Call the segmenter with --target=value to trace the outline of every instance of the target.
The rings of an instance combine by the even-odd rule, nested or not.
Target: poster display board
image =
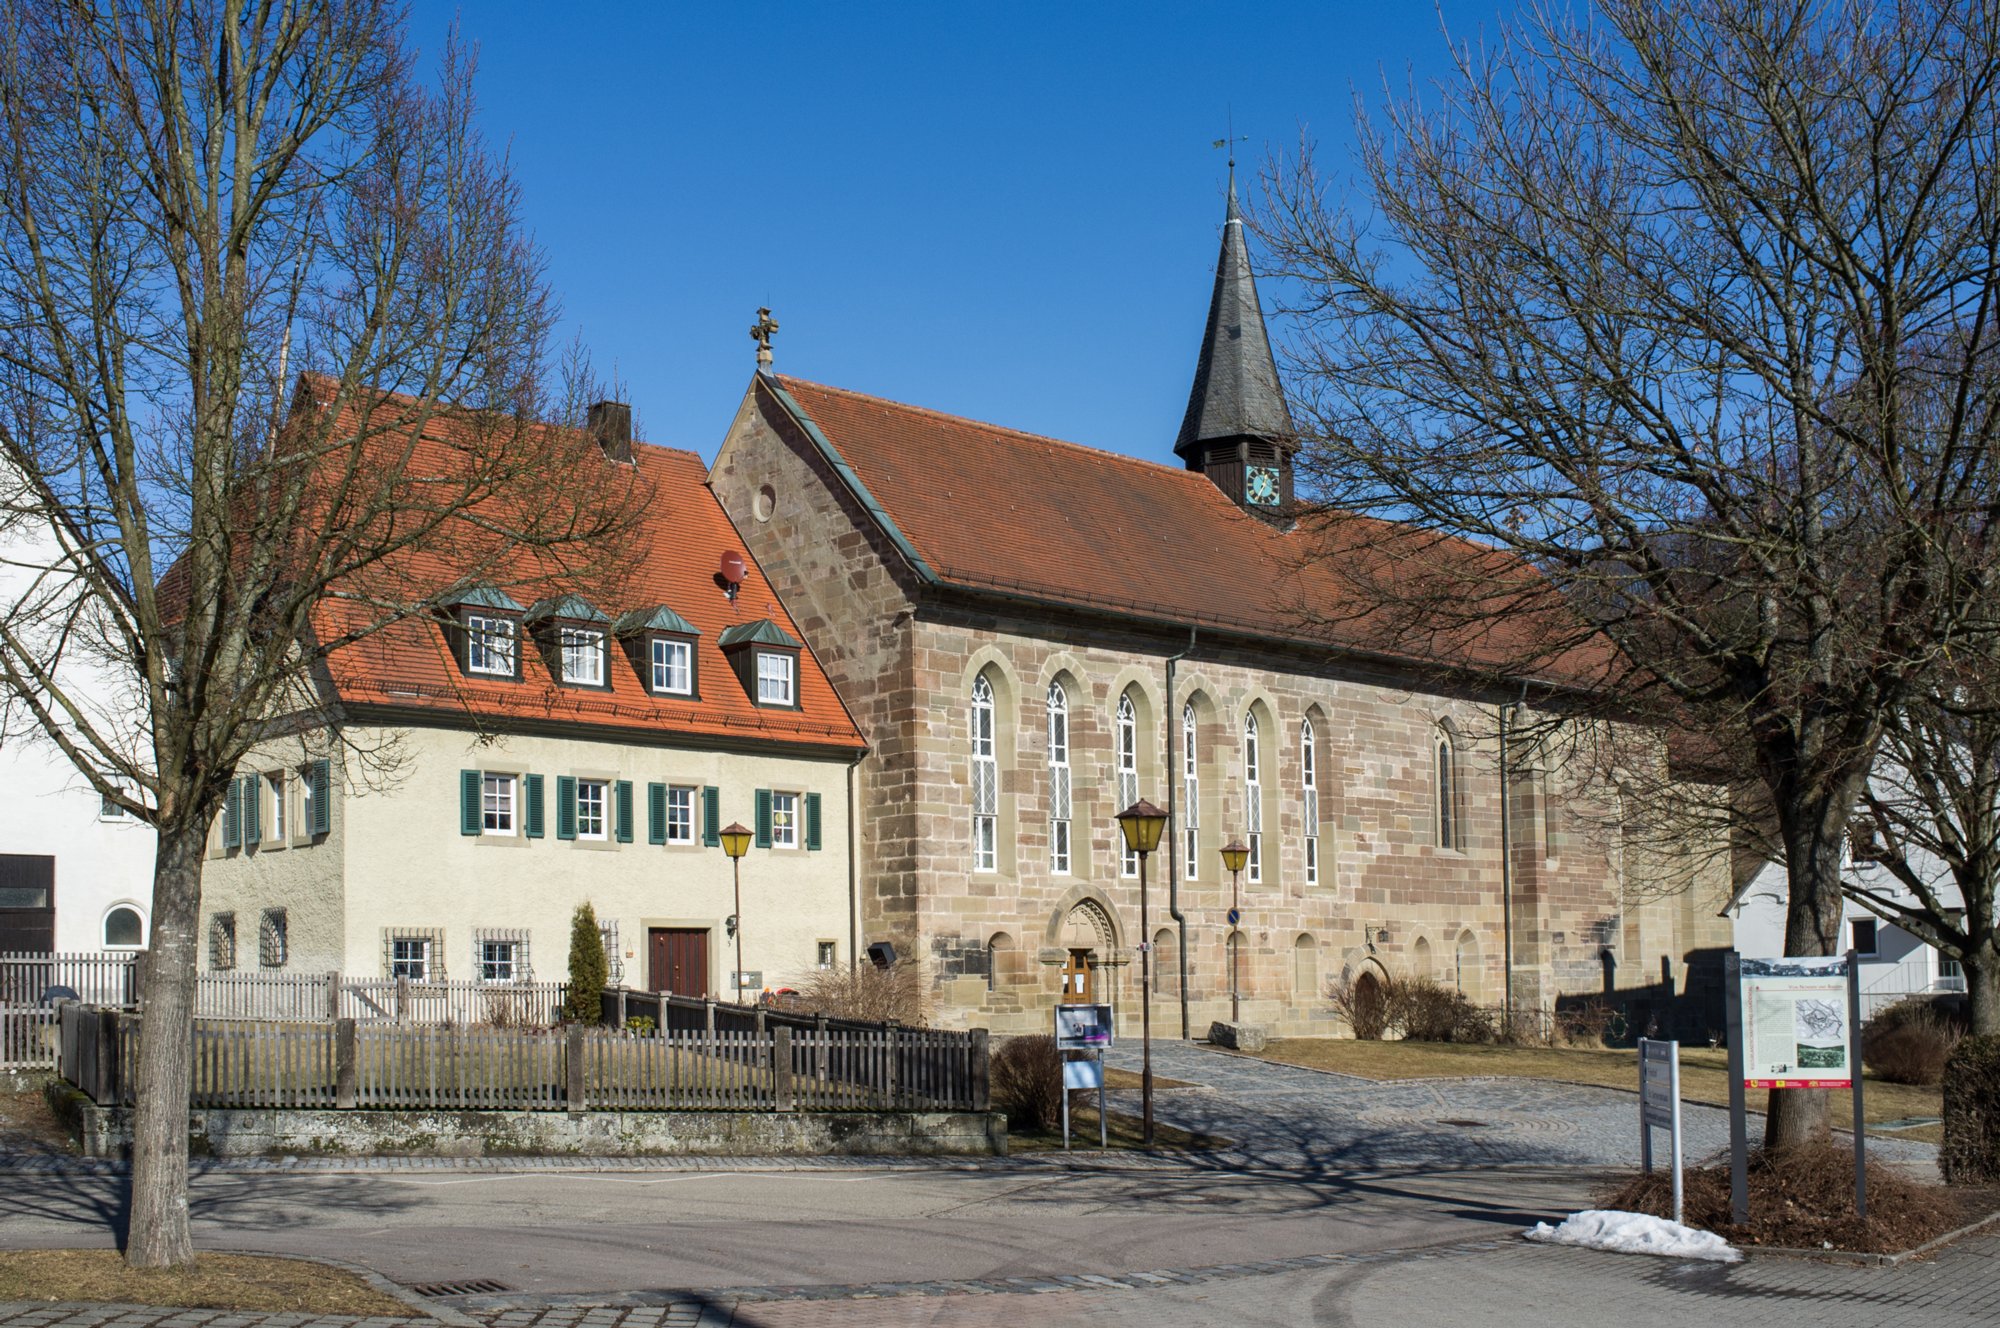
[[[1101,1049],[1110,1045],[1113,1039],[1112,1010],[1109,1004],[1066,1004],[1055,1007],[1055,1037],[1058,1048],[1062,1050]]]
[[[1657,1127],[1668,1130],[1672,1194],[1672,1215],[1675,1222],[1683,1221],[1683,1142],[1680,1100],[1678,1042],[1641,1038],[1638,1043],[1640,1070],[1641,1153],[1643,1170],[1650,1173],[1653,1167],[1652,1130]]]
[[[1854,1075],[1856,1030],[1850,1026],[1848,959],[1842,955],[1829,958],[1739,959],[1739,980],[1744,1042],[1743,1072],[1746,1089],[1850,1089]]]
[[[1054,1007],[1054,1035],[1059,1054],[1063,1058],[1062,1129],[1065,1150],[1071,1146],[1070,1091],[1095,1089],[1098,1095],[1098,1114],[1100,1129],[1100,1147],[1108,1146],[1107,1121],[1102,1055],[1113,1039],[1113,1013],[1110,1004],[1065,1004]]]

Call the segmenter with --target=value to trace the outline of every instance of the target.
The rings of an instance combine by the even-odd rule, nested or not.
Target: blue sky
[[[615,367],[647,439],[713,455],[755,364],[748,328],[760,303],[775,309],[779,371],[1159,460],[1170,460],[1204,319],[1222,208],[1224,155],[1211,147],[1232,111],[1246,160],[1311,135],[1328,159],[1348,142],[1354,95],[1433,76],[1445,53],[1438,12],[1425,0],[1354,4],[550,5],[483,0],[418,0],[411,37],[433,51],[455,14],[479,53],[483,126],[510,153],[569,321],[607,372]],[[1490,29],[1506,0],[1452,0],[1443,14],[1456,38]]]

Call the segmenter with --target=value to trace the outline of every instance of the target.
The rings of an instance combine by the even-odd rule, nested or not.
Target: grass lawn
[[[191,1270],[133,1270],[116,1250],[0,1251],[0,1301],[85,1301],[259,1312],[290,1312],[412,1318],[421,1313],[401,1301],[381,1293],[353,1273],[306,1261],[261,1256],[201,1254]]]
[[[1553,1048],[1313,1038],[1272,1039],[1263,1058],[1377,1080],[1480,1076],[1524,1077],[1637,1091],[1638,1077],[1636,1049]],[[1869,1123],[1940,1115],[1941,1097],[1938,1087],[1918,1087],[1881,1082],[1871,1074],[1865,1079],[1864,1106]],[[1684,1100],[1724,1107],[1728,1106],[1727,1051],[1686,1045],[1681,1050],[1681,1081]],[[1941,1128],[1935,1125],[1894,1131],[1869,1130],[1871,1134],[1936,1143],[1941,1139]],[[1850,1116],[1846,1097],[1841,1094],[1832,1106],[1837,1125]],[[1766,1093],[1753,1089],[1748,1096],[1751,1109],[1761,1110]]]

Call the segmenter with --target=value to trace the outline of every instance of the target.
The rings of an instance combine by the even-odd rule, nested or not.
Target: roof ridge
[[[912,414],[963,425],[969,425],[1022,440],[1070,449],[1113,461],[1159,471],[1168,475],[1192,477],[1208,483],[1206,476],[1196,471],[1071,440],[1031,432],[964,415],[960,415],[872,394],[788,375],[774,375],[782,385],[795,384],[857,400],[875,403]]]

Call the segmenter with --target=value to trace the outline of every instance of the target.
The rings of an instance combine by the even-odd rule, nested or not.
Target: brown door
[[[1063,971],[1062,1004],[1093,1004],[1093,975],[1090,963],[1091,949],[1071,949]]]
[[[649,928],[649,990],[703,998],[709,994],[708,977],[709,931],[705,929]]]
[[[0,854],[0,952],[52,953],[54,949],[53,879],[55,860],[53,856]]]

